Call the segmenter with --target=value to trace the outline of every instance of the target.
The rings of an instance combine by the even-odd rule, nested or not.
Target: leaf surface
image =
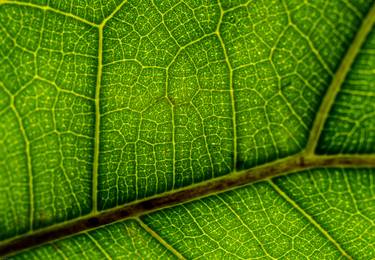
[[[106,258],[184,258],[206,257],[211,258],[374,258],[375,206],[373,170],[375,166],[374,74],[375,66],[375,7],[372,1],[176,1],[74,1],[2,1],[0,5],[0,171],[0,252],[18,257]]]

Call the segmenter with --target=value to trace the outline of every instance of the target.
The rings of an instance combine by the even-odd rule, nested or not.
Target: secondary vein
[[[234,172],[236,170],[237,162],[237,155],[238,151],[237,144],[237,123],[236,112],[235,99],[234,90],[233,73],[233,69],[229,59],[229,55],[226,47],[224,41],[220,32],[220,28],[224,14],[224,10],[223,8],[220,0],[218,0],[218,2],[220,9],[220,18],[215,32],[219,40],[224,53],[225,61],[228,67],[229,73],[230,97],[231,99],[232,121],[233,135],[233,168]]]
[[[109,20],[118,12],[119,12],[121,8],[122,8],[124,4],[128,2],[128,0],[123,0],[112,12],[112,13],[108,15],[108,16],[103,19],[100,25],[101,26],[103,27],[106,23]]]
[[[95,129],[94,152],[93,168],[92,177],[92,212],[96,212],[98,209],[97,201],[98,179],[99,164],[100,142],[100,116],[101,118],[100,111],[100,90],[102,78],[103,50],[103,25],[99,25],[99,29],[98,59],[97,78],[95,96]]]
[[[284,199],[290,204],[298,211],[312,224],[333,244],[343,256],[349,259],[353,258],[341,247],[341,246],[329,233],[329,232],[322,227],[314,218],[305,211],[292,199],[277,185],[271,180],[268,180],[268,182],[273,189]]]
[[[167,249],[172,253],[179,259],[187,259],[175,249],[158,234],[153,230],[145,223],[139,218],[136,218],[136,220],[142,228],[154,238]]]
[[[331,83],[327,90],[316,116],[305,150],[305,154],[313,154],[315,151],[324,126],[326,121],[327,121],[328,115],[334,103],[336,97],[340,89],[343,84],[345,79],[349,72],[353,63],[372,28],[375,22],[375,2],[366,16],[363,20],[361,25],[352,43],[341,62],[338,69],[334,75]]]
[[[46,11],[50,11],[64,16],[72,18],[76,20],[94,27],[98,27],[98,24],[92,22],[76,15],[53,8],[49,6],[43,6],[31,3],[15,1],[1,0],[0,1],[0,5],[5,4],[13,5],[30,7],[31,8],[38,9]]]

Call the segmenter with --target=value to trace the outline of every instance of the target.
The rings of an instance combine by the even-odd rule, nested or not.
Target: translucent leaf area
[[[235,0],[68,0],[58,1],[36,0],[0,0],[0,257],[32,259],[101,259],[105,258],[144,259],[193,258],[224,259],[300,259],[375,258],[375,2],[371,0],[259,0],[255,1]]]

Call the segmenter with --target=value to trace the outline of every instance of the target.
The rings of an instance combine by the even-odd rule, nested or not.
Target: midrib
[[[4,256],[37,246],[52,241],[74,235],[80,232],[86,231],[123,220],[147,214],[158,210],[226,191],[240,187],[249,184],[289,174],[294,172],[325,167],[330,168],[375,168],[375,155],[341,155],[329,156],[325,155],[317,156],[305,156],[301,154],[296,155],[285,158],[246,170],[229,174],[224,176],[201,183],[161,194],[137,201],[124,206],[112,208],[112,209],[94,213],[62,223],[56,224],[36,231],[32,233],[22,235],[5,240],[0,245],[0,256]]]

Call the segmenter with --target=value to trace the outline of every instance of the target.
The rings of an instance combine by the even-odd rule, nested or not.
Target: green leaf
[[[368,0],[303,1],[285,0],[244,1],[178,0],[49,1],[43,0],[0,0],[0,255],[12,258],[99,258],[318,258],[346,258],[375,259],[375,182],[374,178],[375,154],[375,2]]]

